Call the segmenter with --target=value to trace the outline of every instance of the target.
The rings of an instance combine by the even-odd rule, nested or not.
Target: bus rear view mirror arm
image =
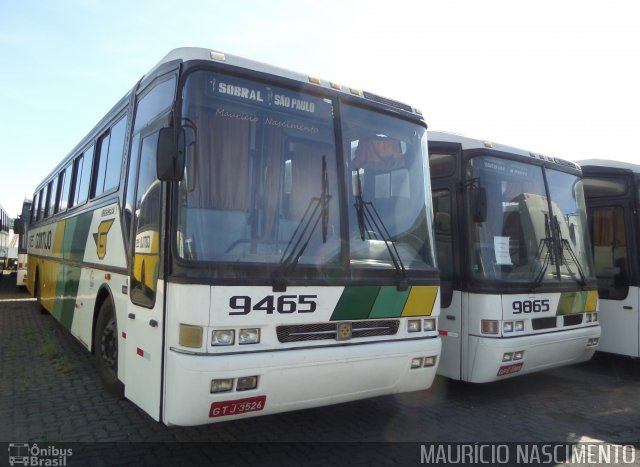
[[[183,128],[163,128],[159,131],[157,151],[157,175],[159,180],[166,181],[178,181],[182,180],[184,172],[185,156],[185,133]]]

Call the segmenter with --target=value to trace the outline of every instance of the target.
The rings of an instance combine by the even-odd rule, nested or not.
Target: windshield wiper
[[[538,247],[533,265],[536,265],[542,259],[542,264],[534,279],[534,284],[532,290],[533,291],[539,287],[546,274],[549,265],[554,264],[555,244],[552,234],[548,217],[545,213],[545,238],[540,239]],[[543,251],[546,251],[543,259],[542,257]]]
[[[329,203],[331,196],[329,193],[329,184],[326,163],[326,155],[322,155],[321,183],[321,192],[320,197],[312,197],[299,222],[282,254],[278,270],[276,274],[276,284],[279,288],[284,287],[284,277],[290,273],[297,265],[301,257],[308,246],[313,235],[320,221],[322,221],[322,240],[325,244],[327,240],[329,212]]]
[[[586,279],[583,268],[576,254],[570,244],[568,240],[563,238],[557,216],[554,216],[554,226],[560,243],[559,246],[559,252],[561,264],[565,264],[570,274],[575,280],[575,275],[570,265],[570,259],[576,267],[579,276],[579,280],[576,279],[581,286],[585,286],[587,282]],[[569,253],[569,260],[565,255],[565,251]]]
[[[354,205],[361,239],[364,241],[366,236],[370,239],[380,239],[384,242],[396,272],[398,279],[397,289],[403,291],[408,289],[408,283],[406,270],[399,253],[393,240],[381,217],[372,202],[363,200],[362,186],[360,179],[360,170],[356,169],[354,172],[356,176],[356,192]]]

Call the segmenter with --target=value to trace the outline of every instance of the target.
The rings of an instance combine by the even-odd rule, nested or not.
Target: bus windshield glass
[[[476,157],[470,160],[467,172],[466,191],[470,230],[471,273],[475,278],[530,283],[536,285],[561,280],[576,281],[582,284],[592,277],[592,264],[589,254],[585,202],[580,179],[573,175],[553,170],[545,170],[550,193],[546,191],[542,166],[493,157]]]
[[[386,267],[392,271],[399,258],[406,268],[433,266],[425,190],[425,176],[422,160],[426,152],[425,129],[365,110],[346,107],[342,116],[345,156],[365,158],[358,165],[361,175],[362,200],[374,203],[388,232],[374,239],[358,237],[359,245],[352,248],[353,258],[347,259],[344,219],[354,219],[355,206],[354,190],[347,192],[348,206],[340,204],[346,192],[340,185],[353,178],[338,167],[336,134],[337,108],[335,100],[259,82],[206,71],[196,71],[188,76],[183,93],[182,124],[185,128],[187,148],[185,174],[179,188],[177,246],[178,257],[191,262],[228,263],[259,266],[259,274],[264,274],[264,264],[286,275],[295,268],[307,266],[317,270],[344,271],[346,262]],[[393,153],[379,155],[376,163],[371,157],[384,146],[393,147]],[[404,207],[402,214],[390,204]]]

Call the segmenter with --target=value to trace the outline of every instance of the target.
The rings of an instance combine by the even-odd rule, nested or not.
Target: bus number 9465
[[[533,300],[515,301],[511,304],[515,314],[526,313],[548,312],[550,310],[549,301],[548,299],[543,299],[539,300]]]
[[[312,313],[316,310],[317,304],[317,295],[282,295],[277,297],[269,295],[252,304],[252,298],[248,296],[232,296],[229,300],[229,306],[233,311],[228,312],[231,315],[245,315],[252,311],[263,311],[267,314],[273,314],[274,311],[281,314],[300,313]]]

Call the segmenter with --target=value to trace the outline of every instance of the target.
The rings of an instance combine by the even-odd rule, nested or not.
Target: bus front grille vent
[[[278,339],[280,343],[322,340],[337,340],[338,329],[336,321],[327,323],[321,323],[297,325],[286,325],[278,326],[276,330]],[[397,334],[399,327],[399,320],[378,320],[376,321],[357,321],[351,323],[351,339],[379,336],[387,336]]]
[[[581,314],[572,314],[570,315],[565,315],[563,316],[564,326],[569,326],[582,324],[583,319],[583,315]]]
[[[533,330],[537,330],[548,329],[557,327],[557,322],[556,317],[547,317],[545,318],[536,318],[531,320]]]

